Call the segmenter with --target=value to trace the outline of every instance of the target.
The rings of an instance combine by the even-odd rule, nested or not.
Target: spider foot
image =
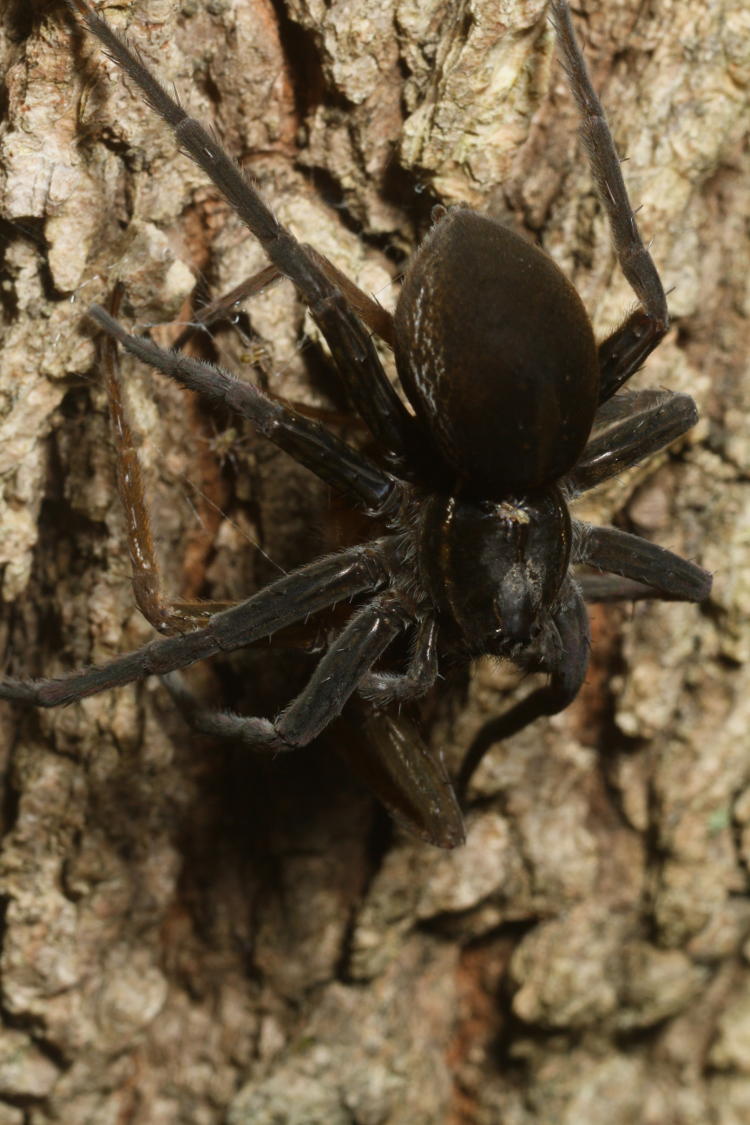
[[[0,700],[15,702],[37,703],[38,692],[35,684],[33,682],[10,679],[0,681]]]
[[[282,738],[271,721],[263,718],[242,716],[231,712],[217,711],[204,707],[190,691],[179,673],[172,672],[161,678],[191,728],[197,732],[224,740],[239,742],[261,753],[275,753],[291,751],[297,748]]]

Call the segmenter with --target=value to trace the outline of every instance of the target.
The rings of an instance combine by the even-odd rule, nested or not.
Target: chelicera
[[[196,729],[272,754],[308,745],[356,694],[370,702],[372,758],[365,771],[391,811],[432,842],[450,847],[462,838],[461,815],[442,764],[427,753],[409,724],[395,717],[393,705],[420,696],[434,684],[442,664],[489,654],[509,659],[524,671],[545,673],[548,680],[485,727],[467,753],[458,781],[462,790],[488,747],[542,716],[560,712],[576,697],[586,672],[590,639],[586,600],[661,599],[700,601],[710,593],[711,577],[697,565],[624,530],[587,525],[571,517],[568,505],[576,496],[653,454],[693,427],[698,415],[691,397],[666,391],[621,389],[667,332],[669,318],[664,290],[631,208],[612,139],[584,63],[565,0],[550,3],[565,69],[582,117],[581,131],[621,267],[639,302],[614,332],[597,345],[588,315],[575,289],[545,253],[502,225],[469,209],[442,210],[408,267],[393,318],[315,251],[299,242],[281,225],[212,134],[188,116],[120,37],[82,0],[66,2],[139,89],[262,244],[271,262],[265,279],[280,273],[293,281],[325,339],[353,407],[372,436],[375,455],[364,455],[324,427],[220,369],[127,333],[110,312],[95,306],[89,314],[104,333],[123,494],[132,514],[131,545],[137,602],[163,636],[135,652],[55,681],[4,680],[0,697],[49,708],[156,673],[164,680]],[[231,608],[167,606],[160,600],[133,452],[114,377],[114,342],[169,377],[251,420],[259,432],[379,520],[384,532],[368,542],[311,562]],[[348,622],[332,639],[305,689],[274,719],[208,712],[193,699],[176,673],[195,661],[252,644],[334,605],[353,602]],[[408,407],[387,379],[370,333],[391,344]],[[400,636],[410,641],[404,667],[388,664],[388,650]],[[576,563],[603,573],[573,577]]]

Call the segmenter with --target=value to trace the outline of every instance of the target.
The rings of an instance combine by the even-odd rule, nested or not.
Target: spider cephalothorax
[[[81,0],[67,2],[133,81],[264,246],[272,265],[243,292],[281,273],[293,281],[325,338],[351,401],[374,440],[375,454],[365,456],[320,425],[217,368],[128,334],[110,313],[96,306],[89,313],[106,335],[111,398],[122,462],[131,452],[117,390],[113,341],[178,382],[230,407],[302,464],[380,519],[385,532],[371,541],[309,563],[233,608],[170,606],[160,600],[137,474],[121,471],[121,492],[129,509],[136,594],[143,612],[165,636],[138,651],[56,681],[0,683],[0,697],[50,707],[153,674],[162,675],[196,728],[273,753],[307,745],[359,693],[381,716],[370,727],[372,756],[364,771],[391,810],[433,843],[452,846],[462,837],[461,816],[440,762],[428,755],[407,723],[388,713],[387,706],[422,694],[435,682],[442,662],[488,653],[509,657],[522,669],[546,673],[549,680],[484,728],[468,752],[458,781],[463,788],[487,747],[542,715],[560,711],[576,697],[586,671],[590,636],[585,601],[651,597],[699,601],[708,595],[711,577],[696,565],[633,535],[572,520],[567,505],[575,496],[649,456],[689,429],[698,415],[689,395],[620,389],[664,336],[669,322],[664,290],[631,211],[614,146],[575,38],[567,2],[553,0],[551,7],[570,84],[582,114],[582,131],[620,264],[640,304],[598,347],[582,301],[568,280],[543,252],[492,220],[467,209],[440,210],[432,229],[407,270],[394,318],[280,224],[213,135],[188,116],[124,42]],[[304,691],[274,720],[204,711],[174,673],[198,659],[251,644],[330,606],[355,600],[349,621],[331,641]],[[376,332],[393,348],[410,411],[386,377],[369,333]],[[405,668],[379,665],[387,649],[402,635],[411,642]],[[614,575],[574,578],[570,567],[579,562]]]

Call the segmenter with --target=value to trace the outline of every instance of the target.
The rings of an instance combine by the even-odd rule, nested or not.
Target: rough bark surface
[[[0,1124],[362,1125],[733,1124],[750,1121],[750,734],[750,525],[747,351],[750,311],[748,99],[750,87],[750,12],[743,0],[588,0],[576,23],[622,153],[629,189],[670,295],[675,326],[636,383],[691,392],[703,421],[677,448],[615,481],[587,502],[585,516],[633,528],[716,571],[714,594],[706,607],[652,604],[595,610],[590,680],[575,707],[496,748],[476,778],[466,847],[445,854],[399,835],[325,745],[271,764],[191,736],[158,683],[148,682],[46,714],[0,705],[3,778]],[[181,0],[131,0],[104,9],[197,115],[211,120],[281,217],[386,304],[393,301],[399,264],[425,231],[432,202],[467,203],[513,223],[539,240],[575,281],[601,335],[632,306],[576,134],[576,118],[541,0]],[[83,311],[122,277],[135,325],[177,319],[199,274],[217,295],[263,264],[260,250],[106,58],[57,5],[6,0],[0,11],[2,259],[0,389],[1,667],[16,676],[59,673],[137,646],[152,634],[133,606],[104,400]],[[272,448],[144,370],[124,364],[168,587],[177,593],[239,598],[331,541],[327,493]],[[288,285],[253,300],[246,320],[215,340],[222,361],[288,398],[328,407],[337,399],[319,344]],[[424,707],[425,729],[454,765],[479,723],[505,705],[516,678],[489,661],[444,686]],[[270,715],[310,667],[307,659],[268,650],[196,671],[192,684],[206,697]]]

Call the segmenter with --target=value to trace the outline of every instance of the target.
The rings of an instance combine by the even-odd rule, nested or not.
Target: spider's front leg
[[[600,527],[573,521],[574,545],[573,561],[586,564],[618,575],[651,588],[653,597],[668,600],[703,602],[711,593],[712,575],[700,567],[668,550],[638,536],[612,527]]]
[[[361,679],[358,693],[364,698],[381,707],[388,704],[407,701],[418,697],[428,691],[434,684],[438,676],[437,622],[432,613],[427,613],[416,626],[412,652],[406,672],[402,674],[386,673],[369,673]]]
[[[421,693],[435,680],[436,670],[436,623],[431,618],[417,625],[413,655],[405,676],[386,675],[369,671],[379,654],[412,623],[395,598],[387,595],[358,613],[329,649],[305,689],[274,721],[213,711],[202,706],[177,672],[164,676],[164,682],[191,727],[200,733],[243,743],[251,749],[274,753],[304,747],[338,716],[353,692],[385,702],[385,696],[401,699]],[[438,847],[452,848],[464,842],[465,836],[461,811],[440,753],[432,753],[424,743],[414,723],[404,713],[397,716],[355,697],[336,731],[336,749],[357,776],[377,795],[396,821],[409,832]]]
[[[204,710],[185,689],[180,678],[172,676],[167,679],[168,688],[185,713],[192,727],[201,733],[240,741],[255,750],[275,753],[304,747],[320,734],[341,711],[350,697],[388,646],[410,623],[398,599],[386,595],[357,612],[329,648],[302,692],[275,720]]]
[[[131,653],[117,657],[109,662],[62,678],[38,681],[0,680],[0,698],[41,707],[54,707],[69,704],[90,695],[155,675],[161,676],[212,656],[246,647],[339,602],[380,588],[388,582],[387,540],[380,540],[317,560],[281,578],[243,602],[213,616],[207,625],[192,632],[156,640]]]

